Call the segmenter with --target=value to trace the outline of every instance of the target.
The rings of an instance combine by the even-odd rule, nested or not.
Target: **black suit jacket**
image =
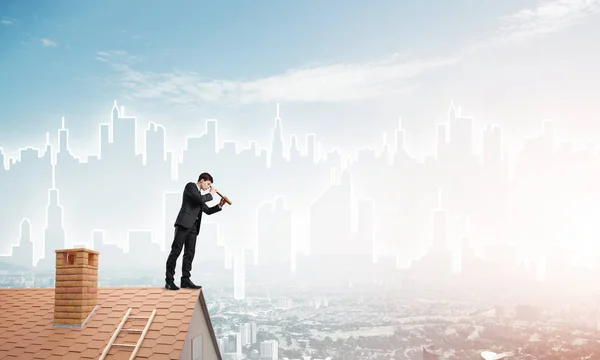
[[[175,222],[174,226],[180,226],[186,229],[191,229],[194,224],[196,223],[196,233],[199,233],[200,224],[203,212],[209,215],[217,212],[221,210],[220,206],[218,204],[212,207],[209,207],[205,204],[213,199],[212,194],[208,193],[202,196],[197,185],[191,181],[184,188],[182,200],[182,205]],[[197,224],[196,219],[198,219]]]

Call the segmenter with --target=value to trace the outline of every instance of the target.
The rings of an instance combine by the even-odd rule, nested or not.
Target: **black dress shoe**
[[[193,283],[192,281],[188,279],[189,280],[182,280],[181,283],[181,288],[199,289],[203,288],[202,287]]]
[[[172,282],[167,282],[165,286],[166,289],[171,290],[179,290],[180,288]]]

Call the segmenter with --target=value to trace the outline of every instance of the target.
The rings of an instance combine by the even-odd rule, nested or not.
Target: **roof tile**
[[[15,347],[7,353],[8,356],[17,357],[21,356],[25,351],[25,348],[21,347]]]
[[[171,335],[165,335],[160,337],[156,340],[157,344],[167,345],[172,346],[176,341],[176,337]]]
[[[176,319],[167,319],[162,325],[165,327],[173,327],[178,328],[181,323],[182,322]]]
[[[51,350],[41,349],[43,350],[41,350],[35,354],[34,355],[34,359],[46,359],[50,357],[52,352]]]
[[[147,358],[153,354],[153,352],[151,348],[141,348],[138,353],[136,357],[143,358]]]
[[[74,352],[71,352],[66,354],[62,357],[60,358],[63,360],[78,360],[80,359],[80,355],[79,354]]]
[[[84,358],[97,359],[101,353],[94,349],[86,349],[80,353],[81,358]]]
[[[61,347],[58,347],[53,349],[52,354],[55,355],[64,356],[69,353],[69,348],[65,346]]]
[[[161,329],[159,331],[161,335],[176,335],[181,331],[179,328],[179,327],[165,327]]]
[[[70,346],[69,351],[75,353],[79,353],[87,349],[87,346],[84,344],[80,344],[76,343],[71,345]]]
[[[155,346],[154,349],[155,354],[169,354],[173,351],[172,346],[161,344],[159,344]]]
[[[155,331],[155,329],[151,329],[153,330],[148,331],[145,337],[145,339],[150,339],[154,340],[160,337],[160,333],[159,331]]]
[[[102,349],[106,346],[108,342],[103,340],[99,340],[93,339],[95,340],[91,340],[87,343],[87,347],[90,349]]]
[[[188,309],[187,306],[183,305],[175,304],[177,305],[172,306],[171,309],[172,312],[184,312]]]
[[[41,350],[41,345],[28,345],[25,349],[25,353],[31,354],[36,353]]]
[[[145,338],[143,343],[142,347],[147,348],[154,348],[157,344],[157,340],[155,339],[149,339]]]

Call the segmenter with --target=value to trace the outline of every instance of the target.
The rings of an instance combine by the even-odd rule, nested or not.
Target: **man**
[[[181,288],[198,289],[202,287],[193,283],[190,278],[190,273],[194,256],[197,236],[199,232],[202,215],[203,212],[209,215],[213,214],[222,210],[225,201],[222,197],[219,204],[209,208],[206,203],[213,200],[213,195],[218,191],[212,186],[213,178],[209,173],[202,173],[199,177],[197,183],[190,182],[184,188],[182,200],[182,205],[175,222],[175,231],[174,238],[166,264],[166,283],[165,288],[172,290],[180,290],[174,282],[176,262],[184,246],[185,246],[182,265]]]

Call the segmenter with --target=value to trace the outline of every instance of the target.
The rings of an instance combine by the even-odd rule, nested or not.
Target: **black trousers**
[[[192,263],[194,258],[197,238],[196,223],[189,230],[179,226],[175,226],[174,239],[172,243],[171,250],[166,263],[166,282],[174,282],[175,269],[177,260],[181,253],[183,248],[185,247],[182,264],[182,274],[181,281],[189,280],[191,275]]]

